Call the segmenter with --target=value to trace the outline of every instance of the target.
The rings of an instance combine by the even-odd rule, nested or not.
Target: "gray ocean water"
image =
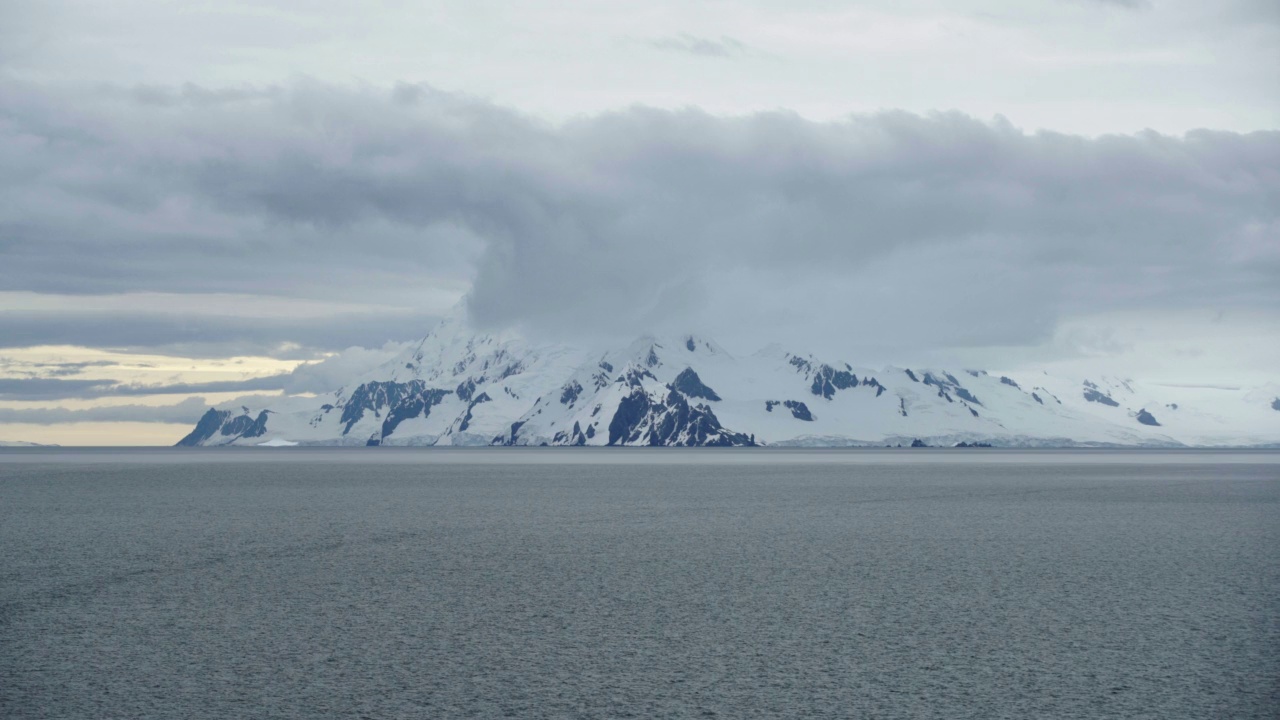
[[[1280,454],[1272,452],[731,451],[384,450],[0,451],[0,718],[703,718],[1274,718],[1280,715]]]

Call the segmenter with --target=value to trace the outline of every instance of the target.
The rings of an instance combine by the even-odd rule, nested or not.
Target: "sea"
[[[915,449],[908,450],[425,448],[41,449],[0,449],[0,718],[1280,718],[1280,453],[1276,451]]]

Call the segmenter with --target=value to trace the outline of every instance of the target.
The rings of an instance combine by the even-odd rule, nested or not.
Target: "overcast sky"
[[[738,351],[774,341],[860,363],[962,363],[967,367],[1087,366],[1174,383],[1274,382],[1280,362],[1280,8],[1274,1],[1050,0],[1039,2],[365,2],[0,1],[0,441],[173,443],[207,404],[253,393],[319,392],[422,334],[461,300],[481,327],[517,325],[538,336],[602,340],[651,331],[707,332]]]

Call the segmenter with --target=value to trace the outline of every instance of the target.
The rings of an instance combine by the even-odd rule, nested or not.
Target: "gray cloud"
[[[25,423],[45,425],[78,422],[147,422],[170,423],[195,423],[209,407],[203,398],[193,397],[174,404],[157,406],[137,405],[118,405],[74,410],[65,408],[0,408],[0,423]]]
[[[0,400],[38,400],[61,399],[77,397],[91,397],[110,385],[98,380],[51,378],[0,378]]]
[[[1044,132],[1028,134],[1001,120],[986,122],[961,114],[880,113],[820,124],[783,111],[738,117],[637,108],[551,125],[485,102],[420,86],[343,88],[305,81],[263,91],[117,89],[59,92],[4,80],[0,145],[0,287],[61,293],[94,291],[241,292],[369,301],[403,298],[438,281],[471,283],[471,316],[483,325],[523,324],[545,333],[595,333],[692,328],[731,334],[838,338],[852,346],[903,352],[926,347],[1029,343],[1045,338],[1062,316],[1101,310],[1213,306],[1272,309],[1279,303],[1280,134],[1197,131],[1178,137],[1149,133],[1088,138]],[[134,317],[102,329],[66,326],[66,338],[138,334],[139,343],[206,339],[209,327],[178,338]],[[20,312],[1,336],[17,344],[56,334]],[[311,338],[339,330],[318,325],[312,330],[274,327],[255,335]],[[393,337],[389,328],[358,340],[369,345]]]
[[[294,385],[288,372],[276,375],[238,380],[191,383],[153,384],[127,384],[112,380],[67,379],[59,378],[0,378],[0,399],[25,401],[70,399],[91,399],[114,396],[138,396],[164,394],[185,394],[281,390]]]
[[[743,43],[733,38],[726,36],[722,36],[718,39],[712,39],[691,35],[684,32],[673,36],[652,39],[645,41],[648,46],[658,50],[671,51],[705,57],[730,57],[745,54],[749,48]]]
[[[311,359],[321,352],[332,352],[353,346],[378,347],[389,341],[414,339],[426,334],[439,319],[435,315],[415,313],[357,313],[304,318],[250,318],[230,316],[116,312],[0,311],[0,349],[44,345],[70,345],[210,358],[251,355],[293,359]],[[62,375],[74,373],[88,364],[78,363],[51,369],[47,374]]]
[[[275,375],[237,380],[216,381],[193,383],[175,383],[159,385],[143,384],[120,384],[104,389],[99,396],[140,396],[160,394],[188,394],[282,390],[290,385],[291,373],[281,373]]]
[[[125,383],[110,379],[83,379],[59,377],[0,377],[0,400],[35,401],[50,401],[73,398],[86,399],[174,394],[194,395],[208,393],[283,391],[288,394],[319,393],[335,390],[393,358],[407,346],[396,343],[388,343],[378,349],[351,347],[317,362],[302,364],[287,373],[233,380],[156,384]],[[61,363],[60,366],[96,366],[104,363]]]
[[[1069,2],[1085,4],[1094,4],[1115,6],[1133,9],[1147,9],[1151,7],[1150,0],[1068,0]]]
[[[77,375],[90,368],[111,367],[118,367],[120,363],[113,361],[51,362],[21,363],[21,369],[16,370],[12,367],[15,363],[13,359],[0,356],[0,371],[19,374],[23,376],[35,378],[63,378]]]

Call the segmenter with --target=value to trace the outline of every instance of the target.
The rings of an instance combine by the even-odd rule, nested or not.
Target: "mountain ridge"
[[[588,348],[567,344],[535,343],[514,332],[491,334],[471,331],[459,311],[394,359],[327,394],[315,397],[282,397],[264,407],[226,406],[209,409],[178,446],[282,444],[323,445],[472,445],[845,446],[990,444],[994,446],[1280,446],[1280,416],[1270,395],[1280,387],[1227,391],[1196,400],[1210,391],[1143,384],[1109,376],[1074,378],[1031,373],[993,375],[983,371],[887,367],[872,369],[786,351],[775,345],[748,356],[734,356],[711,340],[694,335],[643,336],[621,348]]]

